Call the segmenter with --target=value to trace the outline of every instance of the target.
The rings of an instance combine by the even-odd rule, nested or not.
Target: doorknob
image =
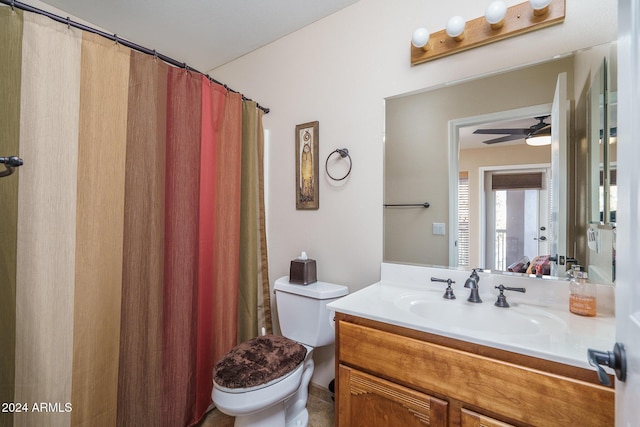
[[[615,370],[616,376],[620,381],[624,382],[626,379],[626,372],[627,368],[626,363],[626,353],[622,343],[615,343],[613,352],[609,351],[601,351],[590,349],[588,349],[588,360],[590,365],[598,368],[598,375],[600,383],[606,386],[610,386],[611,384],[608,376],[602,366],[607,366]]]

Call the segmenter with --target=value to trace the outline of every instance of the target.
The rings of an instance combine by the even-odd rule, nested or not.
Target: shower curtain
[[[256,104],[195,72],[174,67],[97,35],[75,29],[36,14],[0,6],[0,156],[19,155],[25,162],[18,172],[0,180],[0,401],[7,407],[0,414],[0,426],[186,426],[198,423],[211,403],[211,374],[214,363],[241,339],[255,336],[262,327],[270,329],[261,157],[263,152],[262,115]]]

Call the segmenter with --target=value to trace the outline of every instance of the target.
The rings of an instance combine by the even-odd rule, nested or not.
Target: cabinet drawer
[[[461,427],[514,427],[510,424],[508,424],[463,408],[461,411]]]
[[[339,381],[341,385],[339,392],[339,405],[338,418],[339,426],[359,427],[386,426],[421,427],[425,426],[440,427],[447,427],[447,402],[376,377],[367,374],[351,368],[339,365]]]
[[[506,419],[529,425],[551,426],[564,425],[597,426],[614,425],[614,390],[565,377],[536,370],[423,341],[339,320],[337,324],[338,332],[337,363],[344,364],[414,389],[452,398],[478,408],[485,408],[492,413],[500,414]]]

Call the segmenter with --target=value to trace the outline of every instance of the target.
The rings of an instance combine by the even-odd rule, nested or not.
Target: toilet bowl
[[[214,404],[221,412],[235,417],[235,426],[262,426],[266,427],[289,426],[303,427],[308,425],[308,413],[306,406],[309,385],[314,369],[313,352],[314,348],[334,343],[334,332],[330,320],[330,313],[325,305],[349,293],[347,287],[319,281],[309,285],[290,284],[287,275],[276,280],[274,287],[282,337],[271,336],[259,337],[241,344],[233,349],[215,366],[212,396]]]

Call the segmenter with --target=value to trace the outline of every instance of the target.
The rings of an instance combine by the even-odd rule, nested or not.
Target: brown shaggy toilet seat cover
[[[282,336],[266,335],[249,340],[235,347],[214,366],[213,379],[218,385],[228,388],[248,388],[265,384],[291,372],[305,359],[307,351],[305,347],[297,342]]]

